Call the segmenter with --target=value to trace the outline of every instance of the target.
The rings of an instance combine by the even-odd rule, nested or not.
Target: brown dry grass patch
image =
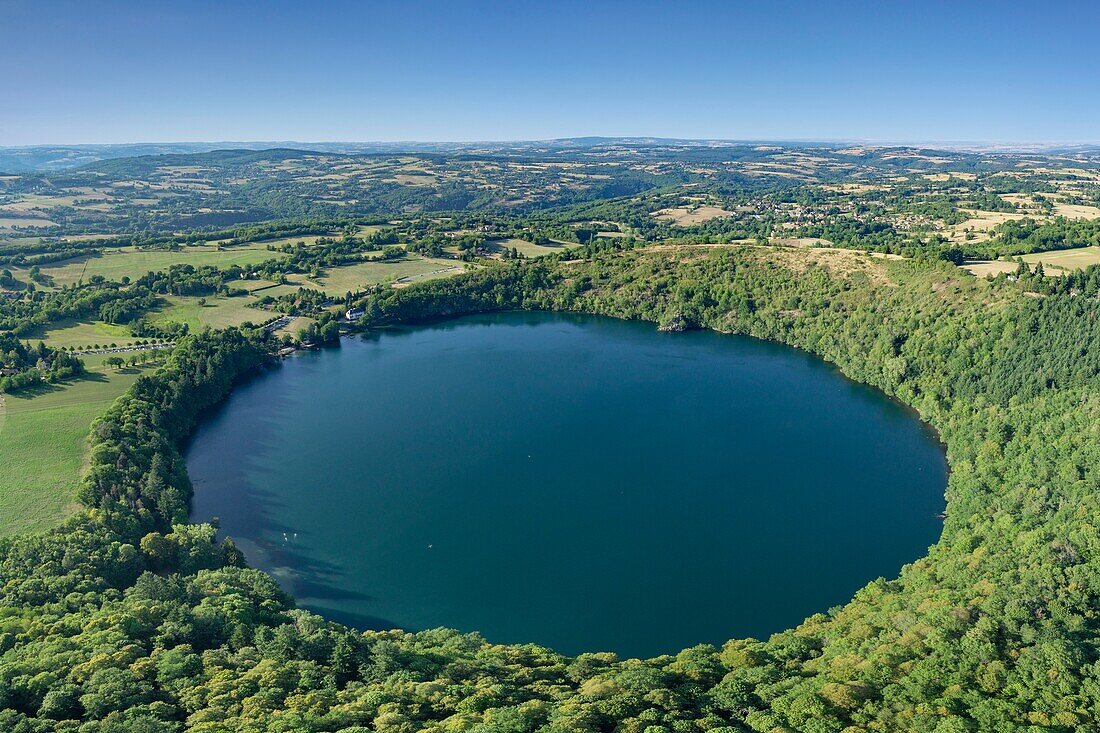
[[[733,216],[734,213],[716,206],[695,206],[691,207],[678,207],[662,209],[651,213],[655,218],[665,221],[669,221],[680,226],[688,226],[703,223],[713,219]]]

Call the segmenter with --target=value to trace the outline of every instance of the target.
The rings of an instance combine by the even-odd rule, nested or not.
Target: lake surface
[[[823,361],[782,345],[709,332],[662,334],[651,324],[575,315],[511,313],[477,316],[344,340],[341,347],[298,355],[240,386],[198,429],[186,455],[195,490],[193,520],[220,518],[223,533],[236,539],[253,565],[274,573],[302,606],[361,628],[450,628],[480,632],[492,642],[536,642],[566,653],[607,650],[626,656],[650,656],[735,637],[764,637],[849,599],[859,587],[921,556],[939,535],[947,466],[938,440],[911,412],[870,388],[850,382]]]

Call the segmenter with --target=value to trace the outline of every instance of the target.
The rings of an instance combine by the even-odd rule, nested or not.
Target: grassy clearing
[[[365,262],[327,270],[325,275],[319,280],[314,280],[302,275],[294,275],[289,278],[294,286],[301,286],[320,290],[334,297],[339,297],[350,291],[355,291],[365,286],[389,282],[399,283],[417,281],[456,274],[463,271],[463,264],[452,260],[410,256],[406,259],[386,262],[380,261]],[[272,291],[263,291],[259,294],[276,294]]]
[[[137,250],[133,248],[124,248],[108,251],[99,256],[74,258],[56,266],[43,267],[43,272],[53,277],[58,284],[69,284],[99,275],[116,282],[125,276],[135,280],[151,271],[163,271],[175,264],[190,264],[194,266],[211,265],[222,267],[251,265],[281,256],[266,249],[268,243],[255,243],[220,250],[210,245],[183,248],[178,251],[156,250]]]
[[[1047,275],[1059,275],[1100,263],[1100,246],[1033,253],[1020,257],[1032,267],[1041,262]],[[975,260],[965,262],[961,267],[980,277],[992,274],[1016,272],[1018,266],[1016,262],[1000,260],[988,261]]]
[[[1074,218],[1095,219],[1100,218],[1100,208],[1093,206],[1073,204],[1069,204],[1059,201],[1054,204],[1055,209],[1054,214],[1057,216],[1063,216],[1069,218]]]
[[[22,276],[17,272],[13,270],[9,266],[1,269],[9,269],[13,276],[16,282],[9,287],[7,286],[0,287],[0,292],[21,292],[27,289],[27,285],[29,280],[25,275]]]
[[[52,347],[59,348],[79,348],[115,343],[120,346],[125,346],[139,340],[132,336],[128,326],[111,324],[100,321],[79,321],[71,319],[66,319],[50,325],[50,329],[37,332],[27,340],[33,341],[42,340]]]
[[[287,325],[277,329],[273,332],[276,336],[280,337],[288,334],[296,338],[300,330],[308,328],[310,324],[315,322],[314,319],[307,317],[296,317],[290,321]]]
[[[293,293],[303,286],[300,282],[291,284],[274,284],[262,289],[252,291],[258,299],[267,296],[276,297]],[[317,284],[312,281],[308,281],[308,286],[317,289]],[[305,276],[297,276],[302,279]]]
[[[509,249],[515,248],[518,252],[527,257],[531,258],[555,252],[559,252],[567,248],[567,245],[556,243],[545,245],[536,244],[525,240],[512,238],[514,239],[496,240],[487,242],[486,247],[492,251],[499,252],[506,248]]]
[[[1000,273],[1010,273],[1015,272],[1018,268],[1018,263],[999,260],[984,261],[986,260],[973,260],[964,262],[960,267],[979,277],[984,277],[988,275],[996,275]]]
[[[922,176],[925,180],[937,182],[947,182],[953,179],[971,181],[975,179],[976,175],[972,173],[952,172],[948,173],[942,173],[926,174]]]
[[[54,222],[44,218],[31,217],[12,214],[4,214],[4,212],[0,212],[0,229],[13,229],[16,227],[48,227],[56,226],[58,225]]]
[[[269,244],[278,247],[287,244],[296,244],[301,242],[307,245],[314,245],[318,239],[325,237],[338,237],[339,235],[330,233],[326,235],[308,235],[290,236],[250,243],[246,245],[240,245],[232,248],[227,251],[234,251],[245,248],[266,248]],[[269,257],[278,255],[278,253],[269,253]]]
[[[975,243],[990,240],[992,229],[998,225],[1010,220],[1023,218],[1024,214],[1013,212],[994,212],[960,209],[961,212],[970,218],[960,223],[947,227],[945,234],[953,242],[962,243],[966,242]],[[1044,219],[1040,215],[1032,218]],[[970,238],[966,238],[969,230]]]
[[[832,247],[833,243],[829,240],[823,238],[811,237],[774,237],[770,239],[770,243],[775,245],[797,247]],[[745,240],[746,242],[751,243],[756,240]]]
[[[75,508],[73,498],[85,463],[86,441],[91,422],[134,382],[144,369],[138,368],[121,371],[92,372],[84,378],[65,384],[44,387],[39,391],[0,396],[0,508],[0,537],[23,532],[38,532],[60,524]]]
[[[220,297],[209,296],[205,298],[205,305],[200,305],[201,298],[184,296],[165,296],[167,305],[161,307],[151,318],[153,324],[169,322],[186,323],[192,331],[200,330],[204,327],[221,328],[240,325],[246,321],[258,323],[267,319],[272,314],[248,306],[256,300],[251,297]]]
[[[1057,274],[1058,271],[1065,272],[1082,269],[1095,264],[1100,264],[1100,247],[1086,247],[1082,248],[1028,254],[1023,256],[1023,260],[1033,266],[1037,263],[1042,262],[1048,274]]]
[[[733,216],[734,213],[715,206],[698,206],[694,207],[680,207],[661,209],[650,214],[659,219],[671,222],[681,226],[688,226],[703,223],[712,219]]]
[[[6,232],[0,231],[0,247],[25,247],[29,248],[41,244],[43,238],[34,236],[29,237],[25,236],[16,236]]]

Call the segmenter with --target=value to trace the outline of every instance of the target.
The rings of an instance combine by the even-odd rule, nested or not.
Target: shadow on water
[[[266,489],[255,479],[267,465],[273,452],[281,448],[276,437],[296,412],[298,398],[281,378],[279,366],[255,373],[240,381],[228,399],[202,413],[197,422],[204,425],[216,425],[248,401],[254,390],[263,390],[262,409],[251,409],[249,430],[234,434],[234,461],[218,461],[212,472],[199,465],[190,467],[195,492],[192,498],[191,519],[198,522],[222,521],[234,527],[234,533],[220,531],[221,536],[231,538],[240,545],[250,566],[269,572],[278,580],[283,589],[294,597],[322,601],[370,601],[370,596],[343,587],[343,568],[312,555],[298,544],[298,538],[305,539],[307,533],[275,518],[286,515],[286,505],[278,493]],[[362,629],[397,628],[391,622],[364,614],[359,616]],[[186,456],[203,438],[194,433],[182,449]],[[293,366],[308,368],[308,361],[316,355],[306,353],[296,358],[304,360]],[[231,489],[215,494],[207,483]],[[201,475],[216,475],[216,480],[205,479]]]
[[[542,326],[553,323],[590,326],[594,321],[594,317],[584,313],[534,310],[503,310],[501,311],[431,317],[383,326],[351,335],[349,338],[360,341],[376,343],[385,338],[397,336],[408,336],[426,331],[447,332],[463,329],[468,329],[472,326],[490,326],[523,327]],[[658,325],[648,322],[638,322],[650,325],[655,332]]]
[[[400,624],[377,616],[326,607],[319,607],[303,602],[300,607],[322,616],[328,620],[362,631],[387,631],[395,629],[400,629],[407,632],[415,632],[421,630],[411,627],[407,624]]]

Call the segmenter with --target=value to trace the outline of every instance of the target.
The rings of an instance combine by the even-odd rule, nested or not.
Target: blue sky
[[[400,2],[213,2],[0,0],[0,43],[5,61],[0,99],[0,144],[256,140],[339,141],[408,140],[514,140],[589,135],[645,135],[692,138],[920,141],[1100,141],[1100,61],[1096,54],[1100,3],[1084,2],[685,2],[479,2],[411,0]]]

